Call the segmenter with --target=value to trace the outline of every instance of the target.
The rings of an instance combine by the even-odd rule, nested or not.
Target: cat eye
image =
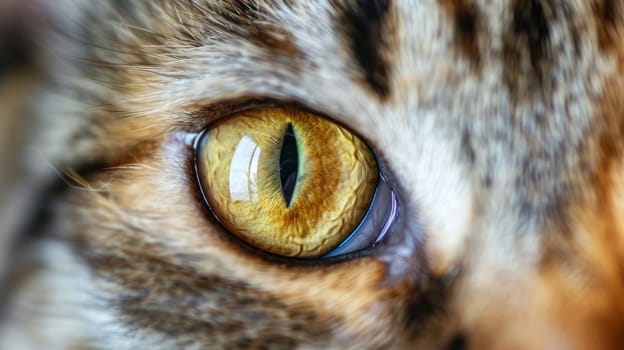
[[[225,117],[202,132],[196,142],[196,175],[207,205],[216,219],[233,235],[253,246],[266,252],[287,257],[310,258],[340,255],[367,248],[379,242],[388,230],[397,212],[396,196],[379,170],[376,159],[370,148],[358,137],[341,126],[315,114],[290,108],[260,107],[238,112]]]

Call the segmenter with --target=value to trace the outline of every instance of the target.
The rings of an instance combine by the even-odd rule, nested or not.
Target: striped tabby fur
[[[16,274],[5,310],[0,346],[4,349],[331,349],[623,349],[624,341],[624,2],[619,0],[266,0],[62,0],[41,2],[51,16],[55,30],[39,35],[45,49],[40,61],[48,76],[44,90],[34,104],[35,118],[24,158],[31,174],[22,184],[39,189],[25,215],[21,243],[14,255]],[[299,105],[330,116],[358,133],[375,149],[400,193],[401,219],[383,244],[356,258],[332,263],[275,261],[241,248],[209,218],[191,174],[192,153],[185,135],[198,131],[230,106],[264,100]],[[64,183],[52,169],[64,172]]]

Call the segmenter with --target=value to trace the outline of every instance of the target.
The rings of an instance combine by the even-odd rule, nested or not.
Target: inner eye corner
[[[387,234],[387,223],[395,219],[388,214],[389,204],[380,201],[388,201],[388,189],[380,189],[384,177],[378,156],[367,142],[348,129],[321,114],[295,109],[291,106],[280,107],[266,106],[240,109],[216,119],[197,135],[194,142],[195,176],[208,211],[226,231],[251,247],[281,258],[301,260],[322,260],[333,261],[340,257],[350,256],[377,245],[380,233]],[[327,201],[336,201],[337,212],[346,224],[332,231],[323,220],[323,208],[328,207]],[[345,139],[360,152],[363,159],[350,159],[341,152]],[[355,205],[349,206],[343,198],[349,186],[365,189],[355,193]],[[288,242],[293,239],[302,243],[303,253],[294,253]],[[313,250],[309,248],[315,246],[314,239],[329,243]],[[350,171],[364,175],[347,178]],[[277,163],[275,169],[268,165]]]

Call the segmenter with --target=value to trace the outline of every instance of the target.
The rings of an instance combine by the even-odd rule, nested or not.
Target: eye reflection
[[[244,135],[236,147],[233,155],[230,167],[229,180],[230,198],[233,200],[241,200],[258,201],[258,187],[257,189],[258,166],[261,150],[251,137]]]

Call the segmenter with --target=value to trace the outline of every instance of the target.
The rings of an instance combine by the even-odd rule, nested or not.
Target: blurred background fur
[[[29,205],[27,192],[33,192],[29,188],[22,155],[28,136],[27,124],[31,114],[30,105],[42,76],[36,57],[37,48],[33,40],[35,36],[47,27],[44,18],[31,1],[7,0],[0,0],[0,273],[1,281],[6,284],[6,274],[8,262],[12,251],[19,244],[16,233],[19,229],[20,216],[24,214],[24,207]]]

